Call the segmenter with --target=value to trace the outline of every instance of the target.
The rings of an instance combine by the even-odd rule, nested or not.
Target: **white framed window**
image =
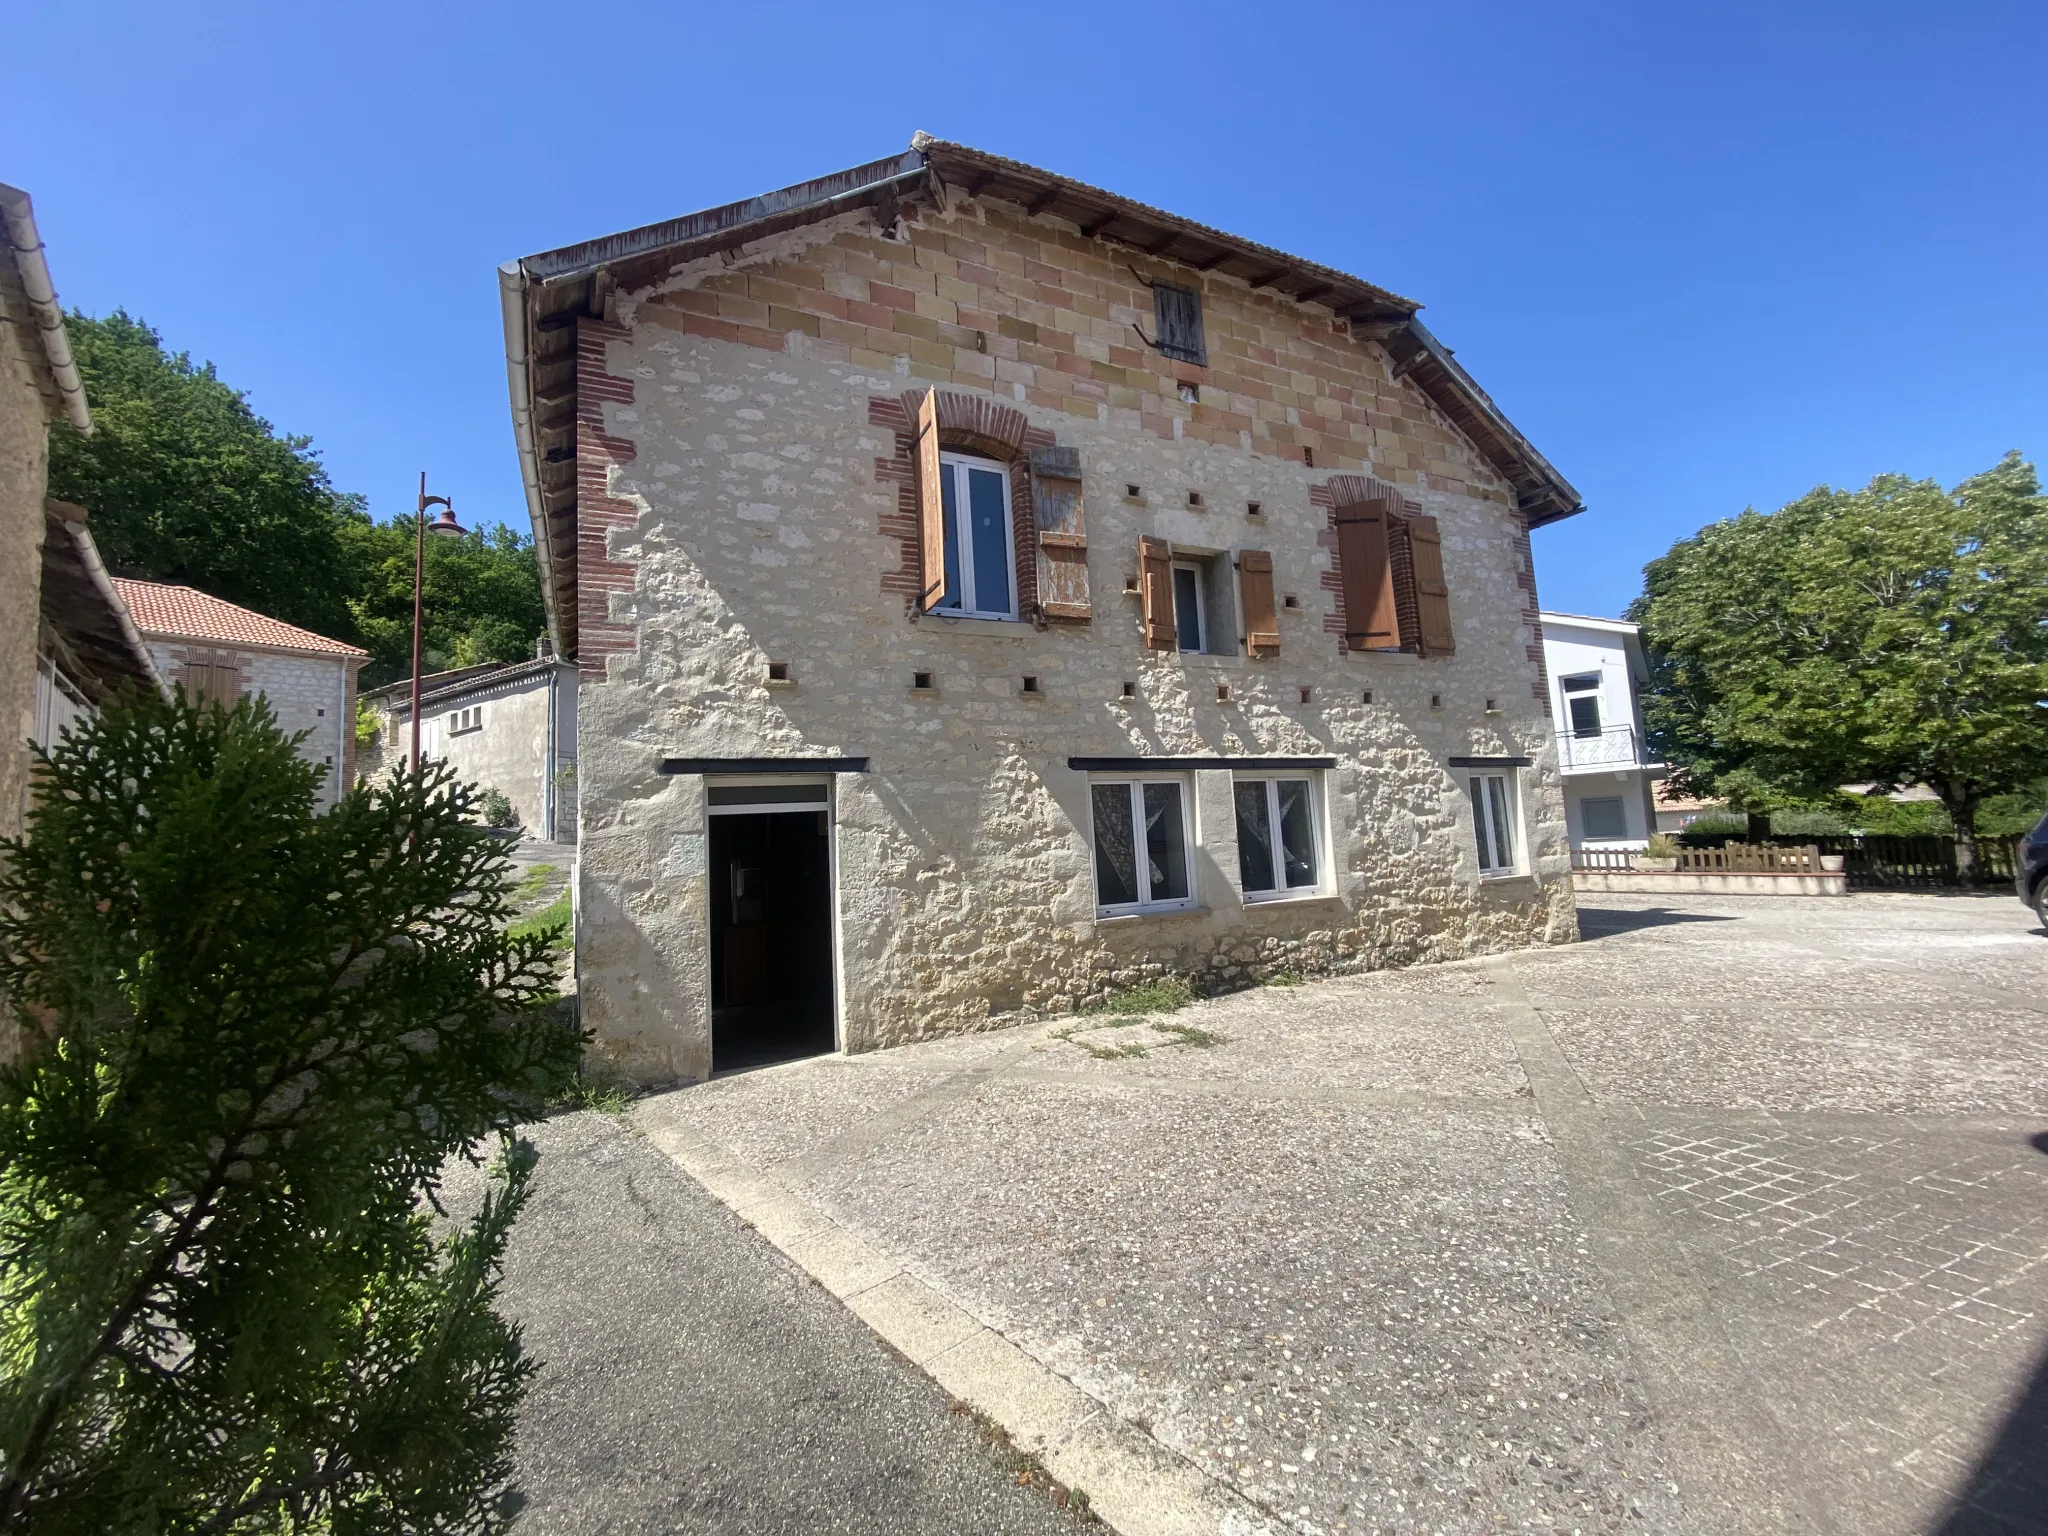
[[[941,487],[944,513],[946,598],[933,611],[983,618],[1014,619],[1017,615],[1009,470],[993,461],[945,452],[941,457]]]
[[[1091,779],[1092,839],[1099,915],[1190,909],[1194,904],[1190,851],[1193,841],[1187,787],[1181,779]]]
[[[1603,726],[1599,696],[1601,678],[1599,672],[1563,677],[1560,684],[1564,697],[1573,735],[1578,738],[1599,737]]]
[[[471,706],[450,712],[446,718],[447,729],[451,735],[473,731],[481,728],[481,706]]]
[[[1241,885],[1248,902],[1304,893],[1322,888],[1321,819],[1315,780],[1307,775],[1236,779],[1233,785]]]
[[[1514,781],[1507,774],[1472,775],[1468,782],[1476,832],[1479,862],[1482,877],[1512,874],[1517,871],[1516,802]]]
[[[1200,653],[1207,649],[1208,636],[1203,568],[1194,562],[1176,561],[1171,568],[1174,609],[1178,650],[1184,653]]]
[[[1622,840],[1628,837],[1627,819],[1624,802],[1621,797],[1590,797],[1579,801],[1583,836],[1590,840]]]

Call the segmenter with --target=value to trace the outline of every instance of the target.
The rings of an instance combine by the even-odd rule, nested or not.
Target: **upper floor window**
[[[1585,673],[1562,678],[1560,684],[1564,695],[1573,735],[1577,737],[1592,737],[1602,734],[1602,721],[1598,692],[1601,680],[1599,673]]]
[[[1246,899],[1268,898],[1316,888],[1321,884],[1318,855],[1319,839],[1313,780],[1305,776],[1235,780],[1234,790],[1241,883]]]
[[[1513,780],[1505,774],[1473,775],[1468,783],[1477,839],[1479,865],[1482,876],[1513,874],[1517,867],[1515,824],[1516,810]]]
[[[481,713],[481,706],[471,706],[450,712],[446,718],[447,728],[450,734],[459,734],[480,729],[482,724]]]
[[[1009,473],[1003,466],[987,460],[949,453],[940,455],[940,481],[944,515],[944,595],[932,611],[987,618],[1014,619],[1017,612]]]
[[[1206,353],[1199,293],[1192,289],[1164,282],[1154,282],[1151,286],[1155,304],[1156,347],[1164,356],[1206,367]]]
[[[1183,652],[1203,652],[1207,647],[1207,617],[1203,589],[1203,572],[1200,566],[1192,562],[1176,562],[1172,569],[1174,611],[1178,649]]]

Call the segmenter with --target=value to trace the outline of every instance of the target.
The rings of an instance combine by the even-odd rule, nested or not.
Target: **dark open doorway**
[[[710,816],[713,1071],[725,1071],[830,1051],[835,1045],[828,814],[821,807],[750,806],[745,813]]]

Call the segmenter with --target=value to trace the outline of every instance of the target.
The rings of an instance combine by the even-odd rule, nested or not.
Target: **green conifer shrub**
[[[512,1134],[572,1078],[581,1040],[554,1010],[545,937],[507,938],[506,859],[474,820],[473,793],[440,768],[358,789],[316,814],[318,777],[258,701],[227,711],[148,699],[75,726],[40,769],[26,838],[0,845],[0,1004],[17,1018],[23,1049],[0,1073],[0,1529],[42,1532],[482,1532],[504,1528],[514,1415],[533,1365],[493,1306],[505,1242],[528,1189],[536,1154]],[[436,1182],[451,1156],[480,1159],[497,1145],[488,1196],[465,1220],[437,1215]]]

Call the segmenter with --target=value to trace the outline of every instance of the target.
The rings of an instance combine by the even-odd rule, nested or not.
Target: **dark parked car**
[[[2016,859],[2016,889],[2021,899],[2034,909],[2044,927],[2048,927],[2048,814],[2044,817],[2020,843]]]

